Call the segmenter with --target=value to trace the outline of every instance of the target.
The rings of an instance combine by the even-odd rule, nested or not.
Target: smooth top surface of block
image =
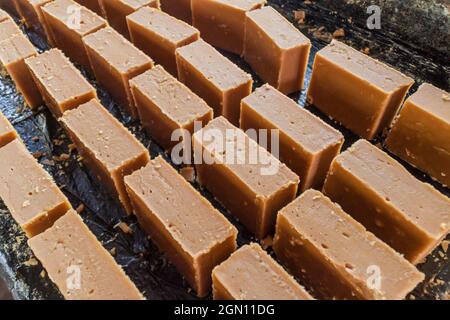
[[[310,40],[304,35],[291,23],[277,11],[273,7],[267,6],[260,9],[253,10],[246,13],[248,18],[254,21],[273,41],[280,49],[288,49],[302,45],[310,45]]]
[[[107,27],[85,37],[83,40],[85,44],[105,59],[107,60],[110,65],[121,73],[126,74],[144,65],[153,64],[153,61],[146,55],[116,31],[110,27]]]
[[[360,140],[335,159],[340,165],[374,190],[382,197],[404,214],[404,217],[425,231],[430,235],[438,238],[447,233],[450,229],[450,199],[441,194],[430,185],[420,181],[413,176],[399,163],[384,152],[371,144],[365,140]]]
[[[0,41],[3,41],[8,39],[14,35],[22,33],[20,29],[14,21],[10,17],[3,20],[5,21],[0,22]]]
[[[436,87],[430,84],[426,84],[421,85],[417,91],[417,92],[410,96],[407,101],[428,112],[439,118],[444,121],[450,124],[450,93]]]
[[[414,83],[414,80],[404,75],[398,71],[379,61],[374,59],[355,49],[339,41],[333,40],[330,44],[318,52],[317,54],[335,64],[341,68],[353,74],[359,78],[373,85],[386,92],[392,92],[402,87],[406,86],[408,87]]]
[[[54,182],[51,177],[39,164],[20,141],[17,139],[0,148],[0,194],[16,221],[20,224],[25,224],[36,218],[40,215],[52,210],[63,203],[67,202],[67,199]]]
[[[139,90],[160,109],[162,113],[180,125],[187,125],[197,118],[206,114],[213,110],[203,100],[196,95],[187,87],[171,75],[160,66],[156,67],[132,79],[129,83]]]
[[[52,16],[60,21],[64,24],[70,29],[76,32],[78,35],[83,36],[88,34],[95,30],[99,29],[106,24],[105,20],[96,14],[85,7],[71,0],[56,0],[49,3],[42,7],[42,10],[46,13]],[[80,10],[80,24],[78,25],[74,16],[77,9]]]
[[[302,108],[294,101],[271,86],[267,84],[257,89],[253,93],[242,100],[246,104],[264,117],[277,128],[284,132],[292,139],[299,144],[309,152],[313,153],[317,153],[332,145],[339,143],[344,139],[343,135],[337,130],[330,126],[308,111]]]
[[[213,47],[203,40],[198,40],[186,46],[177,49],[177,53],[193,67],[218,88],[221,90],[229,90],[237,87],[252,80],[251,76],[245,72],[221,54]]]
[[[179,20],[157,9],[149,7],[143,7],[126,18],[143,27],[174,44],[177,44],[186,39],[194,36],[200,32],[197,29],[193,27],[181,20]]]
[[[136,10],[144,6],[157,4],[158,0],[118,0],[121,2],[125,5],[134,10]]]
[[[230,122],[223,117],[217,117],[201,130],[194,134],[193,139],[199,141],[203,146],[214,158],[217,164],[224,164],[237,177],[259,196],[265,197],[269,197],[278,191],[294,183],[299,184],[299,177],[286,166],[251,139],[241,130],[232,125]],[[221,132],[223,143],[202,143],[202,136],[213,134]],[[278,164],[278,171],[274,174],[261,174],[268,166],[267,162]],[[236,160],[231,163],[227,163],[226,153],[234,152],[237,157],[242,157],[241,162]],[[250,154],[257,154],[257,159],[252,163],[250,160]],[[232,139],[234,135],[237,139]]]
[[[78,138],[83,144],[107,169],[111,171],[119,169],[131,159],[137,158],[148,151],[135,137],[96,100],[91,101],[78,107],[77,109],[67,111],[61,119],[65,126],[69,128]]]
[[[195,257],[206,253],[223,240],[237,235],[237,231],[233,225],[217,210],[174,169],[160,156],[154,160],[148,165],[125,178],[127,186],[136,193],[150,210],[156,215],[186,252]]]
[[[73,99],[80,95],[82,95],[95,90],[79,71],[59,49],[52,49],[34,57],[25,60],[28,66],[50,94],[56,103],[60,104]]]
[[[341,276],[347,278],[356,285],[362,287],[366,295],[373,298],[402,299],[425,278],[417,269],[402,256],[372,234],[328,198],[318,191],[308,190],[293,202],[281,210],[279,214],[289,221],[299,234],[310,241],[323,256],[326,260],[331,261],[336,268],[342,272]],[[379,290],[367,286],[368,278],[372,275],[366,271],[371,266],[379,266],[382,277]]]
[[[71,210],[55,222],[54,226],[43,233],[29,240],[29,245],[48,273],[53,282],[57,285],[66,300],[142,300],[143,296],[108,252],[103,247],[75,211]],[[80,285],[73,288],[68,288],[69,276],[80,275]]]
[[[313,298],[288,273],[258,245],[253,243],[242,247],[237,251],[227,260],[213,270],[213,275],[233,298],[237,300],[312,300]]]
[[[24,34],[18,34],[8,39],[0,42],[0,60],[3,65],[7,65],[27,58],[31,56],[37,55],[37,51],[33,45]]]

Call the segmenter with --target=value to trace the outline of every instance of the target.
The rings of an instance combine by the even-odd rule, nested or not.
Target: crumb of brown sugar
[[[335,30],[332,35],[333,35],[333,38],[341,38],[345,37],[345,30],[342,28],[338,28],[340,29]]]

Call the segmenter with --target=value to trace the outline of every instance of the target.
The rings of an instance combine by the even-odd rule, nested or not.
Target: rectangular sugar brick
[[[83,38],[91,64],[91,67],[98,82],[108,91],[118,104],[130,113],[133,118],[137,118],[137,111],[132,98],[129,82],[130,79],[152,68],[154,64],[152,60],[116,31],[110,27],[107,27],[87,36]]]
[[[305,36],[292,24],[272,7],[263,7],[265,8],[247,12],[245,26],[245,36],[243,57],[250,65],[255,72],[266,82],[272,85],[285,94],[289,94],[302,90],[304,86],[304,79],[307,67],[311,45],[310,40]]]
[[[266,0],[191,0],[192,20],[193,25],[200,30],[203,39],[212,45],[219,48],[241,55],[244,47],[245,20],[246,12],[260,8],[266,3]]]
[[[8,17],[0,23],[0,41],[2,41],[7,40],[15,35],[20,34],[22,34],[22,32],[12,18]]]
[[[221,54],[209,44],[202,40],[198,41],[177,49],[176,53],[178,70],[178,77],[180,81],[184,83],[194,92],[206,101],[214,110],[215,116],[224,116],[232,123],[237,126],[239,125],[240,108],[240,103],[242,99],[251,93],[253,81],[251,76],[242,70]]]
[[[2,22],[8,19],[10,19],[10,15],[5,11],[1,9],[0,10],[0,22]]]
[[[42,9],[47,28],[51,34],[51,38],[55,41],[54,45],[60,49],[74,62],[78,63],[88,71],[91,72],[89,60],[83,43],[82,38],[106,26],[106,21],[96,14],[85,7],[71,0],[56,0],[43,6]]]
[[[410,174],[404,167],[384,152],[364,140],[360,140],[334,160],[324,186],[324,193],[343,207],[343,209],[361,223],[370,231],[406,257],[410,261],[415,264],[423,260],[440,242],[450,232],[450,199],[440,193],[429,184],[423,183]]]
[[[159,10],[149,7],[145,7],[128,16],[127,20],[131,38],[133,43],[151,57],[154,61],[162,66],[173,75],[177,76],[177,67],[175,54],[175,50],[179,47],[189,44],[199,39],[199,31],[186,23],[171,16]]]
[[[165,149],[170,150],[176,145],[180,143],[179,136],[172,137],[176,130],[180,130],[179,135],[184,134],[181,130],[186,130],[191,136],[194,132],[196,120],[200,127],[207,124],[213,117],[213,111],[203,100],[190,91],[187,87],[172,76],[159,65],[141,75],[132,79],[130,83],[142,126],[145,128],[152,138]],[[190,135],[185,142],[191,145]]]
[[[226,259],[236,248],[237,229],[218,211],[173,168],[160,156],[142,169],[125,178],[125,182],[136,214],[141,225],[148,233],[152,239],[184,276],[200,297],[206,296],[211,289],[211,273],[214,267]]]
[[[100,2],[103,0],[75,0],[76,2],[85,7],[96,13],[97,15],[102,16],[104,15],[104,13]]]
[[[344,139],[342,134],[308,111],[298,106],[298,104],[269,85],[264,85],[242,100],[240,125],[243,130],[256,129],[279,130],[279,150],[280,160],[301,177],[301,189],[305,190],[309,188],[321,188],[332,161],[340,152]],[[272,146],[268,140],[267,147]]]
[[[193,139],[195,161],[199,183],[207,189],[234,215],[239,219],[242,224],[259,238],[263,238],[274,229],[277,211],[294,199],[298,189],[299,177],[277,159],[251,139],[241,130],[235,127],[222,116],[213,120],[201,130],[194,134]]]
[[[331,44],[319,51],[315,57],[312,77],[307,96],[308,102],[312,104],[325,114],[341,123],[356,134],[366,139],[372,140],[376,135],[389,126],[397,112],[414,80],[384,64],[338,41],[333,40]]]
[[[33,79],[32,75],[25,62],[25,59],[37,56],[38,52],[26,36],[21,33],[6,40],[0,42],[0,63],[2,66],[12,78],[18,90],[23,95],[25,102],[31,109],[35,109],[43,104],[43,98],[38,88]]]
[[[132,213],[131,205],[125,189],[124,181],[124,177],[146,165],[150,159],[148,151],[127,129],[104,108],[97,100],[92,100],[87,103],[80,106],[76,109],[66,112],[61,120],[69,135],[76,146],[86,165],[94,173],[101,183],[117,196],[128,214]]]
[[[14,140],[18,138],[18,134],[14,128],[8,120],[3,114],[0,110],[0,148],[4,146]]]
[[[19,16],[19,12],[17,6],[18,1],[16,0],[0,0],[0,8],[2,8],[12,15]]]
[[[59,49],[52,49],[34,57],[28,58],[25,61],[45,102],[53,114],[57,119],[62,116],[65,111],[76,108],[81,104],[85,103],[97,97],[96,91],[92,85],[83,77],[81,73]]]
[[[387,149],[409,163],[422,170],[444,185],[450,186],[450,93],[435,87],[429,84],[423,84],[405,103],[387,138],[386,143]]]
[[[274,240],[274,249],[277,256],[289,269],[294,275],[299,277],[305,284],[312,288],[313,294],[322,299],[360,299],[381,300],[402,299],[418,285],[425,276],[399,254],[377,238],[347,214],[337,205],[319,191],[308,190],[292,203],[280,211],[277,222],[277,229]]]
[[[42,10],[42,6],[54,0],[22,0],[18,2],[18,7],[24,20],[27,27],[34,30],[38,34],[49,42],[49,44],[53,46],[54,42],[49,31],[47,29],[43,15]]]
[[[43,169],[32,155],[28,151],[19,139],[16,139],[0,148],[0,192],[0,196],[10,211],[12,216],[22,228],[28,237],[32,237],[42,232],[51,226],[55,221],[69,210],[71,206],[67,199],[57,186],[48,173]]]
[[[51,279],[59,289],[66,300],[143,300],[142,295],[110,254],[101,244],[87,227],[79,216],[73,209],[56,221],[54,226],[43,233],[29,240],[28,243],[37,258],[42,264]],[[68,286],[72,283],[69,279],[80,279],[79,285]]]
[[[215,268],[213,272],[213,295],[215,300],[313,300],[309,293],[273,259],[258,245],[253,243],[253,244],[243,246],[239,250],[232,254],[230,258]]]
[[[165,12],[176,18],[184,21],[189,24],[192,24],[191,1],[192,0],[179,0],[175,1],[171,0],[160,0],[161,5],[161,9]]]
[[[127,38],[130,39],[130,34],[128,28],[127,21],[126,17],[136,11],[143,7],[150,7],[158,9],[160,8],[159,0],[100,0],[102,2],[106,17],[110,25],[120,33]]]

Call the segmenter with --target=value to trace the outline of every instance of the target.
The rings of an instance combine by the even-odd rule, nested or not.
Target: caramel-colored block
[[[263,238],[274,229],[277,211],[294,199],[298,189],[299,177],[277,159],[251,139],[241,130],[235,127],[222,116],[213,120],[201,130],[193,134],[193,142],[196,168],[199,183],[210,191],[215,197],[253,233],[259,238]]]
[[[278,150],[280,161],[284,163],[301,178],[301,189],[305,190],[309,188],[321,188],[332,161],[339,153],[344,141],[343,135],[339,132],[308,111],[298,106],[298,104],[269,85],[264,85],[249,96],[243,99],[241,105],[240,127],[245,131],[255,129],[258,134],[259,129],[278,130],[279,136]],[[267,140],[265,148],[273,152],[271,148],[271,140]]]
[[[52,49],[35,57],[28,58],[25,61],[41,93],[46,104],[57,119],[62,116],[65,111],[73,109],[97,97],[96,91],[60,50],[56,49]]]
[[[76,2],[85,7],[96,13],[96,14],[100,16],[104,16],[104,14],[100,1],[102,0],[75,0]]]
[[[22,32],[15,22],[13,21],[11,17],[7,17],[6,19],[1,22],[0,23],[0,41],[3,41],[8,39],[15,35],[20,34],[22,34]]]
[[[402,299],[418,285],[424,279],[424,275],[398,253],[377,238],[347,214],[337,205],[319,191],[308,190],[293,202],[280,211],[277,221],[277,228],[274,240],[274,250],[277,256],[289,269],[296,276],[312,289],[314,295],[323,299],[358,299],[383,300]]]
[[[43,38],[48,40],[49,44],[53,46],[54,42],[49,31],[47,29],[43,15],[42,10],[42,6],[54,0],[22,0],[18,2],[18,7],[27,27],[32,29]]]
[[[437,88],[429,84],[423,84],[405,103],[387,138],[386,143],[387,149],[411,164],[426,172],[435,179],[445,185],[450,187],[450,93]]]
[[[239,126],[240,107],[240,103],[242,99],[251,93],[253,81],[251,76],[242,70],[221,54],[209,44],[202,40],[198,41],[177,49],[176,52],[179,80],[184,83],[194,92],[206,101],[214,110],[215,116],[224,116],[235,125]]]
[[[0,112],[0,149],[4,146],[19,137],[18,136],[18,135],[14,128],[8,120],[3,114],[4,113]]]
[[[213,270],[213,295],[215,300],[313,300],[309,293],[301,286],[272,258],[257,244],[253,243],[252,244],[243,246],[224,262]]]
[[[209,122],[213,117],[213,111],[203,100],[190,91],[187,87],[172,76],[159,65],[151,70],[131,80],[130,83],[141,123],[142,125],[157,143],[168,150],[182,142],[182,141],[191,145],[191,136],[194,132],[195,126],[195,121],[201,127]],[[171,137],[177,131],[183,137],[177,136]],[[187,141],[183,141],[184,137],[188,132],[189,134]]]
[[[312,77],[307,96],[308,102],[312,104],[325,114],[336,120],[355,133],[366,139],[372,139],[379,133],[390,125],[414,80],[384,64],[338,41],[333,40],[331,44],[318,52],[315,57]]]
[[[267,2],[264,0],[191,0],[192,20],[193,25],[200,30],[202,38],[213,46],[241,55],[244,47],[244,40],[246,12],[260,8]]]
[[[94,173],[102,184],[118,197],[128,214],[132,212],[131,205],[124,184],[124,177],[146,165],[150,159],[148,151],[127,129],[104,108],[97,100],[93,100],[80,106],[76,109],[66,112],[61,119],[62,122],[87,167]]]
[[[175,54],[175,50],[179,47],[189,44],[199,39],[199,34],[198,30],[184,22],[173,17],[157,9],[144,7],[127,17],[128,26],[131,36],[132,42],[173,75],[177,76],[177,67]]]
[[[0,22],[2,22],[10,18],[9,14],[5,11],[1,9],[0,10]]]
[[[255,72],[266,82],[272,85],[285,94],[288,94],[302,90],[304,86],[304,79],[307,67],[311,45],[310,40],[305,36],[293,25],[284,17],[270,6],[248,12],[247,11],[245,23],[245,35],[243,57],[250,65]]]
[[[101,244],[92,233],[73,209],[56,221],[54,226],[43,233],[29,240],[28,244],[45,269],[49,277],[59,289],[66,300],[142,300],[143,296],[106,249]]]
[[[148,233],[152,239],[184,276],[199,296],[206,296],[211,288],[211,275],[213,268],[228,258],[236,248],[237,231],[234,226],[160,156],[144,168],[125,178],[125,182],[136,214],[141,225]]]
[[[166,12],[172,16],[184,21],[187,23],[192,24],[191,1],[192,0],[179,0],[175,1],[171,0],[160,0],[161,5],[161,9],[165,12]]]
[[[421,262],[440,242],[450,232],[450,199],[441,194],[430,185],[418,180],[396,161],[385,153],[365,140],[360,140],[334,160],[324,186],[324,193],[342,206],[344,210],[365,226],[370,231],[406,257],[410,261],[415,264]]]
[[[96,14],[85,7],[71,0],[55,0],[43,6],[42,10],[47,28],[50,33],[56,47],[62,50],[72,61],[77,63],[91,72],[89,60],[83,42],[82,38],[106,26],[106,21]]]
[[[35,109],[43,104],[43,98],[37,86],[34,81],[30,71],[24,60],[30,57],[35,57],[38,53],[33,45],[24,34],[18,34],[8,39],[0,42],[0,65],[6,70],[13,80],[17,88],[24,97],[25,102],[31,109]]]
[[[17,2],[19,1],[17,0],[0,0],[0,8],[4,9],[5,10],[9,13],[16,16],[19,16],[18,6]]]
[[[51,226],[57,219],[68,211],[71,206],[67,199],[54,182],[49,174],[41,167],[33,156],[28,151],[19,139],[16,139],[0,148],[0,197],[4,202],[10,211],[12,216],[22,228],[28,237],[32,237],[42,232]]]
[[[83,38],[94,74],[97,80],[111,95],[116,102],[131,114],[133,118],[137,118],[137,111],[132,98],[129,82],[130,79],[143,73],[153,67],[153,61],[126,39],[111,27],[107,27]]]
[[[130,39],[130,36],[127,24],[127,20],[126,17],[139,9],[143,7],[150,7],[154,8],[159,9],[160,5],[159,0],[100,0],[102,2],[106,17],[110,25],[120,33],[127,38]]]

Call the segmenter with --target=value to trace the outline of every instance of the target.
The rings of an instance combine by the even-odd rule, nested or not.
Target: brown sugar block
[[[176,18],[184,21],[187,23],[192,24],[191,1],[192,0],[180,0],[176,1],[170,0],[160,0],[161,4],[161,9],[165,12]]]
[[[53,46],[54,42],[49,31],[47,29],[43,15],[42,10],[42,6],[54,0],[22,0],[18,2],[18,7],[27,27],[32,29],[43,38],[48,40],[49,44]]]
[[[238,54],[242,54],[244,46],[245,20],[246,12],[260,8],[266,3],[266,0],[191,0],[192,20],[193,25],[200,30],[202,38],[213,46]]]
[[[429,84],[423,84],[405,103],[398,118],[395,122],[386,142],[387,149],[406,161],[424,171],[443,184],[450,187],[450,93],[435,87]]]
[[[132,115],[133,118],[137,118],[137,111],[132,98],[129,82],[130,79],[152,68],[154,64],[152,60],[116,31],[110,27],[107,27],[87,36],[83,38],[91,64],[91,67],[97,80],[111,95],[116,102]]]
[[[160,8],[159,0],[100,0],[102,2],[106,17],[110,25],[120,33],[127,38],[130,39],[130,35],[128,29],[126,17],[139,9],[143,7],[150,7],[158,9]]]
[[[69,135],[72,140],[77,147],[78,151],[87,167],[94,173],[101,183],[117,196],[129,215],[133,211],[124,184],[124,177],[146,165],[150,159],[148,151],[128,130],[105,109],[96,99],[91,101],[65,113],[61,120]]]
[[[295,198],[299,182],[299,177],[277,159],[251,139],[241,130],[235,127],[222,116],[213,120],[206,126],[193,135],[193,143],[198,182],[207,189],[244,225],[259,238],[262,239],[274,229],[277,211]]]
[[[19,17],[18,4],[18,0],[0,0],[0,8],[1,8],[7,11],[8,13]]]
[[[179,80],[184,83],[194,92],[206,101],[214,110],[214,116],[224,116],[232,123],[237,126],[239,125],[240,108],[240,103],[242,99],[251,93],[253,81],[251,76],[242,70],[222,55],[210,45],[202,40],[198,41],[177,49],[176,52]]]
[[[45,102],[53,114],[57,119],[62,116],[65,111],[73,109],[97,97],[96,91],[61,51],[57,49],[52,49],[35,57],[28,58],[25,61],[42,95]]]
[[[96,14],[85,7],[71,0],[56,0],[43,6],[42,10],[47,28],[50,33],[56,47],[62,50],[72,61],[77,63],[91,72],[89,60],[84,45],[82,38],[106,26],[106,21]]]
[[[1,9],[0,10],[0,22],[2,22],[10,18],[10,15],[5,11]]]
[[[57,219],[68,211],[71,206],[67,199],[57,186],[48,173],[41,167],[33,156],[28,151],[19,139],[16,139],[0,148],[0,197],[4,202],[10,211],[12,216],[22,228],[28,237],[32,237],[42,232],[51,226]]]
[[[272,7],[264,7],[264,8],[248,12],[246,16],[244,49],[243,56],[257,74],[264,80],[285,94],[290,94],[302,90],[304,85],[304,79],[307,67],[311,45],[310,40],[305,36],[292,24]]]
[[[37,86],[34,81],[30,71],[25,63],[25,59],[37,56],[38,52],[26,36],[21,33],[14,36],[6,40],[0,42],[0,64],[12,78],[17,88],[24,97],[25,102],[31,109],[35,109],[43,104],[43,98]]]
[[[213,111],[203,100],[190,91],[187,87],[172,76],[159,65],[151,70],[131,80],[130,83],[138,112],[142,125],[157,143],[167,150],[171,149],[176,145],[180,143],[179,136],[173,136],[176,130],[180,130],[179,134],[183,134],[182,130],[186,130],[190,134],[185,143],[191,144],[191,136],[194,132],[196,121],[200,128],[208,123],[213,117]]]
[[[215,268],[213,272],[213,294],[215,300],[314,300],[307,291],[295,281],[295,279],[291,276],[257,244],[253,244],[242,246],[239,250],[232,254],[230,258]]]
[[[96,13],[96,14],[100,16],[104,16],[104,14],[100,1],[102,0],[75,0],[76,2],[85,7]]]
[[[365,140],[360,140],[334,160],[324,186],[324,193],[343,207],[343,209],[379,238],[404,255],[412,263],[417,264],[431,252],[450,231],[450,199],[441,194],[430,185],[420,182],[395,160],[382,151]]]
[[[277,228],[274,240],[274,249],[277,256],[289,269],[296,276],[312,289],[313,294],[322,299],[371,299],[382,300],[403,299],[424,279],[424,275],[398,253],[377,238],[347,214],[337,205],[319,191],[308,190],[297,199],[280,211],[277,221]]]
[[[56,221],[54,226],[43,233],[29,240],[28,243],[37,258],[42,264],[51,279],[59,289],[66,300],[142,300],[143,296],[110,254],[101,244],[87,227],[81,218],[74,210],[70,211]]]
[[[1,148],[12,141],[18,138],[18,135],[14,128],[8,120],[3,114],[4,113],[0,112],[0,148]]]
[[[133,43],[151,57],[154,61],[162,66],[173,75],[177,76],[177,67],[175,54],[175,50],[179,47],[189,44],[199,39],[199,34],[198,30],[184,22],[173,17],[159,10],[145,6],[127,17],[128,26]]]
[[[148,233],[151,238],[185,277],[200,297],[206,296],[211,288],[211,274],[214,267],[224,261],[236,248],[237,229],[218,211],[173,168],[160,156],[142,169],[125,178],[125,182],[136,214],[141,225]]]
[[[6,19],[1,22],[0,23],[0,41],[3,41],[8,39],[15,35],[20,34],[22,34],[22,32],[15,22],[13,21],[11,17],[7,17]]]
[[[301,177],[301,189],[305,190],[309,188],[321,188],[332,161],[339,153],[345,139],[342,134],[305,109],[299,107],[297,103],[269,85],[264,85],[242,100],[240,126],[245,131],[253,129],[258,131],[262,129],[271,130],[278,130],[278,149],[280,160]],[[271,151],[272,142],[269,138],[265,147]]]
[[[376,135],[389,126],[397,112],[414,80],[384,64],[334,39],[331,44],[318,52],[315,57],[312,77],[307,96],[308,101],[325,114],[336,120],[355,133],[366,139],[373,139]]]

